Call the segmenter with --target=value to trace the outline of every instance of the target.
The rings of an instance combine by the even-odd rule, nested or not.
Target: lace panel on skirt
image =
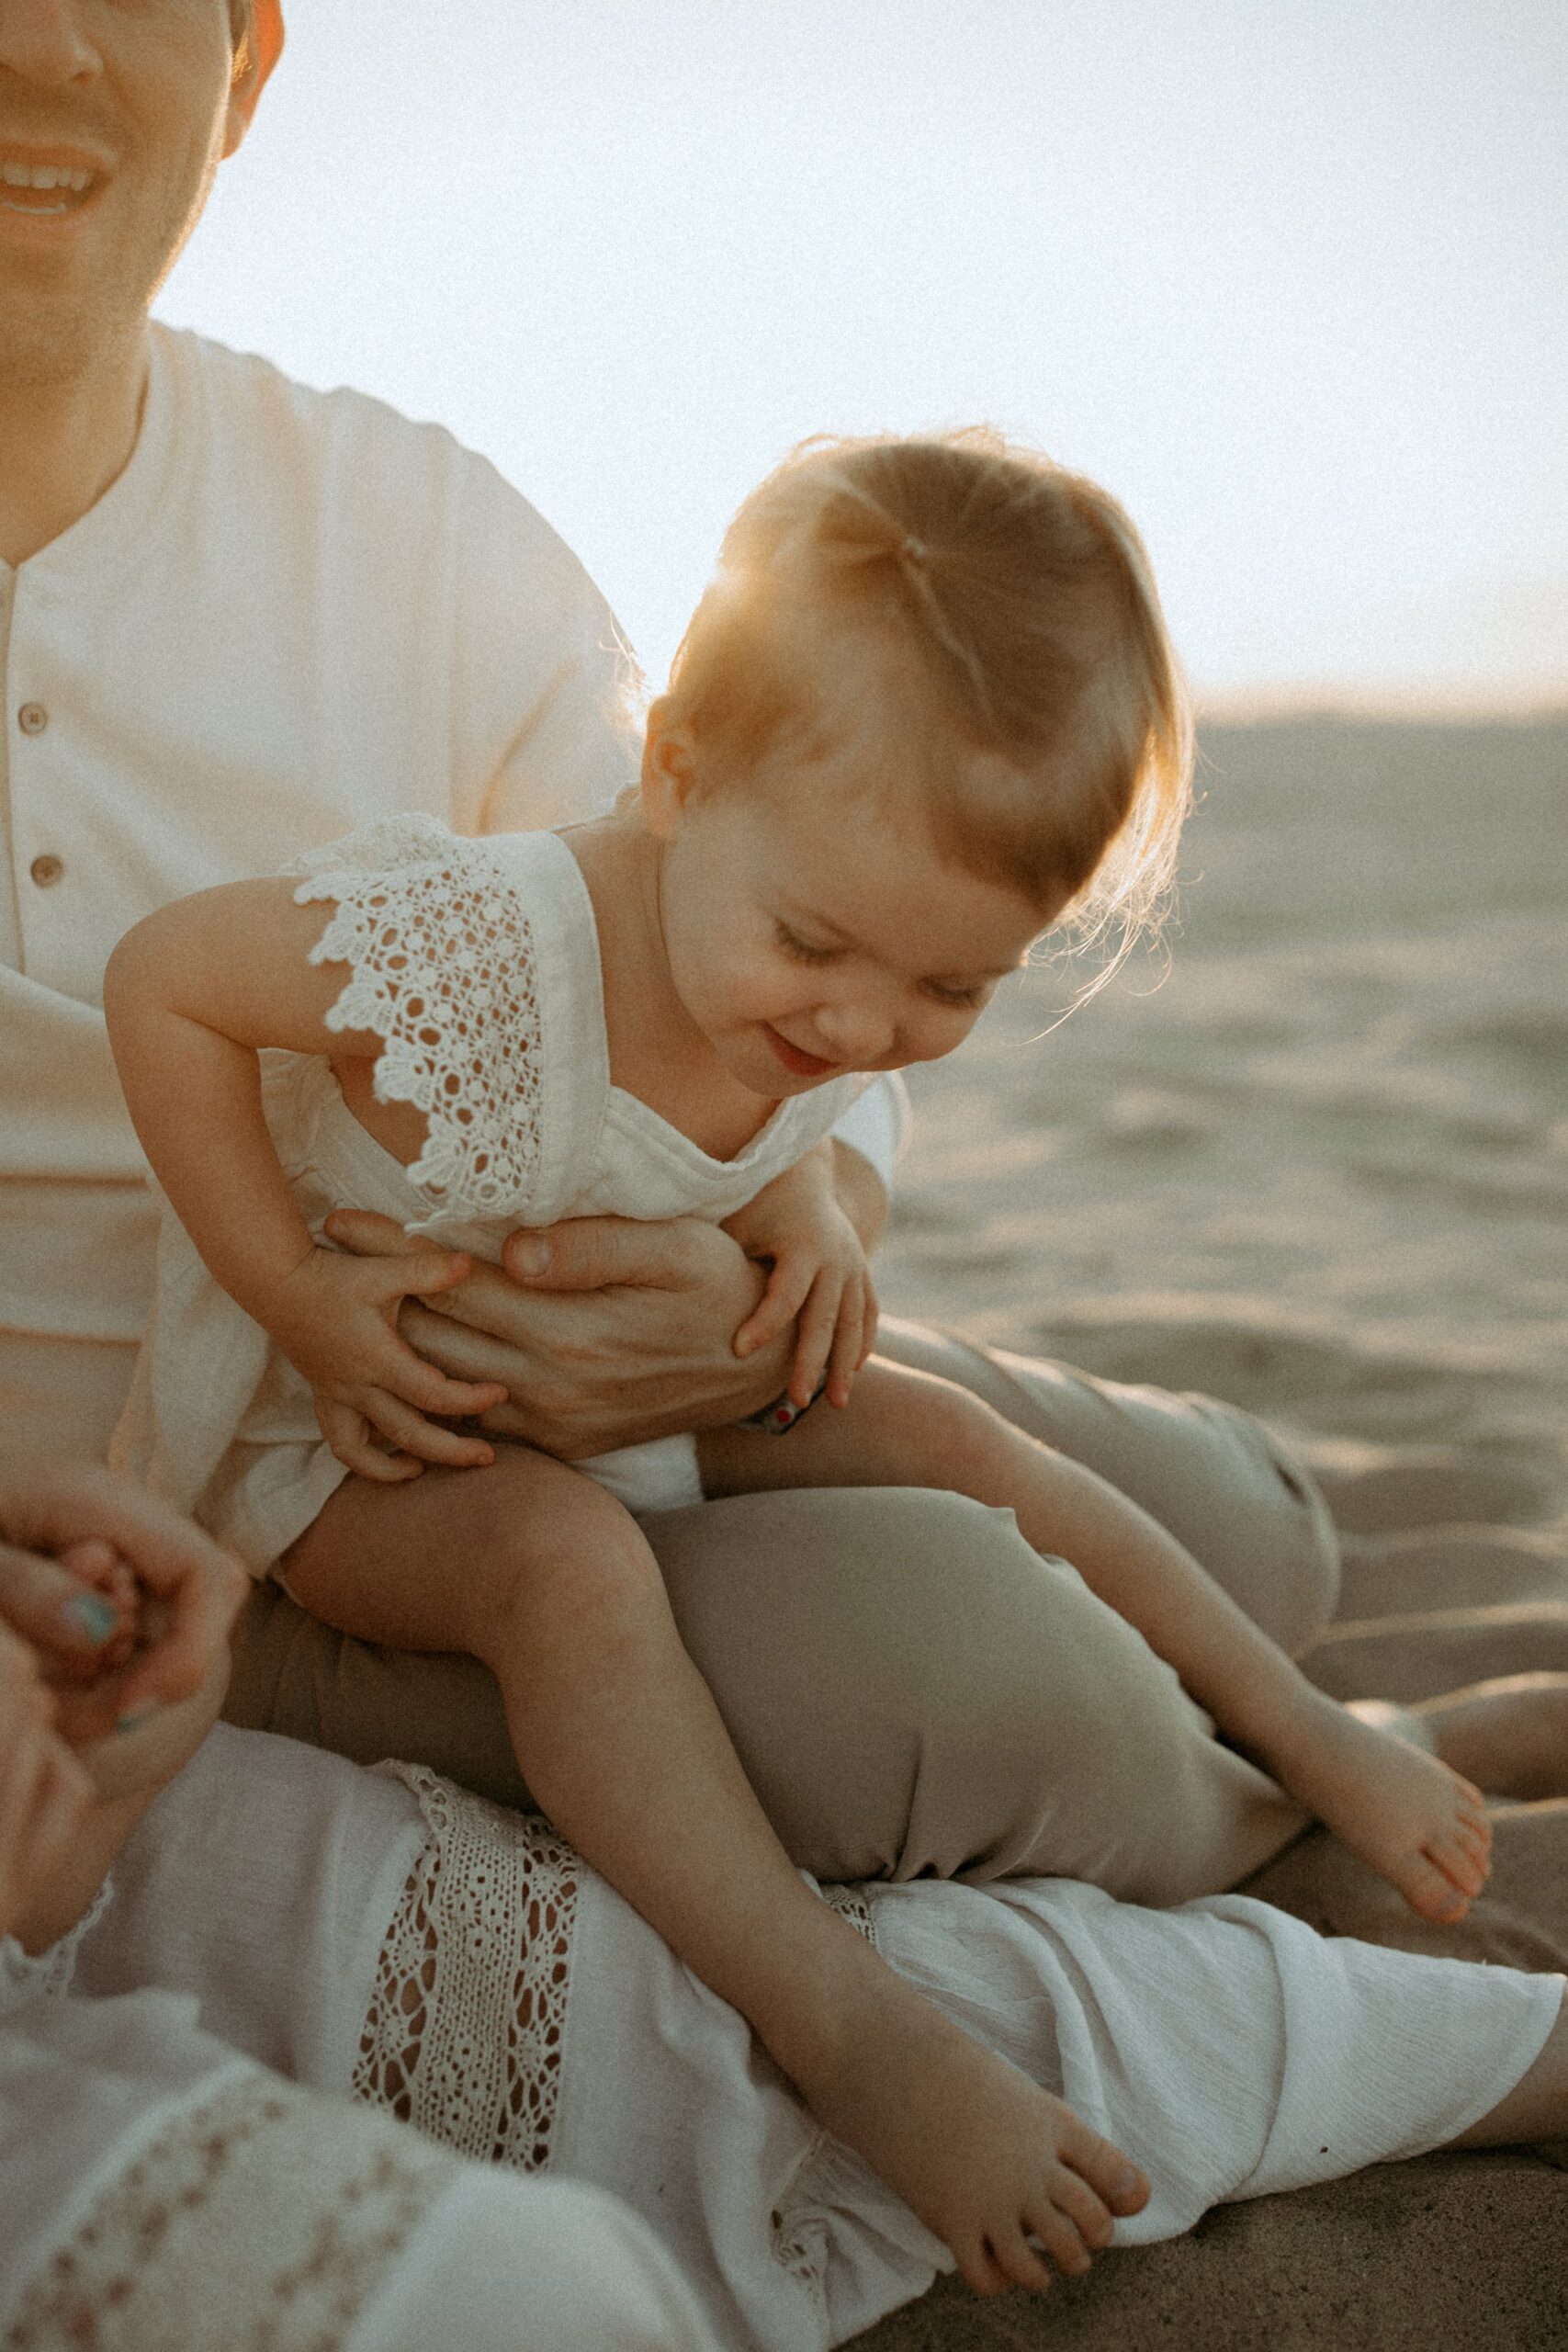
[[[353,2082],[356,2096],[411,2122],[464,2155],[533,2173],[547,2166],[558,2102],[580,1868],[575,1851],[541,1817],[514,1815],[458,1790],[422,1767],[396,1764],[380,1768],[407,1784],[421,1804],[429,1833],[388,1931]]]
[[[0,2352],[175,2352],[175,2347],[223,2347],[223,2352],[336,2352],[410,2237],[457,2174],[454,2158],[386,2122],[250,2067],[175,2116],[95,2200],[82,2222],[30,2283],[0,2335]]]

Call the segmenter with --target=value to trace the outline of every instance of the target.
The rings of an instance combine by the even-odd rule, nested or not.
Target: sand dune
[[[1562,865],[1568,803],[1568,716],[1483,726],[1310,718],[1211,727],[1204,735],[1208,795],[1191,831],[1183,922],[1167,983],[1150,995],[1145,969],[1039,1039],[1066,990],[1060,970],[1033,975],[958,1060],[919,1077],[919,1132],[883,1273],[886,1305],[1012,1347],[1057,1351],[1107,1375],[1209,1390],[1259,1411],[1292,1437],[1324,1478],[1347,1546],[1341,1615],[1308,1666],[1337,1695],[1409,1698],[1493,1674],[1568,1668],[1568,890]],[[951,2281],[862,2339],[871,2352],[975,2352],[998,2346],[1126,2352],[1158,2344],[1197,2352],[1456,2352],[1568,2344],[1568,2143],[1545,2150],[1427,2158],[1324,2189],[1218,2212],[1185,2241],[1106,2258],[1085,2284],[982,2307]],[[1461,1930],[1428,1928],[1324,1832],[1312,1832],[1250,1886],[1334,1933],[1568,1970],[1568,1801],[1508,1806],[1498,1816],[1494,1881]]]

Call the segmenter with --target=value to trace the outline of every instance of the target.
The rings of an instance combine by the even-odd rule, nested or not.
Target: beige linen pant
[[[1035,1874],[1079,1877],[1133,1901],[1168,1905],[1229,1888],[1285,1845],[1304,1816],[1261,1772],[1221,1744],[1167,1665],[1063,1563],[1033,1553],[1010,1516],[942,1492],[885,1488],[788,1491],[715,1502],[647,1521],[685,1645],[710,1685],[752,1783],[793,1858],[823,1879]],[[1209,1399],[1113,1384],[898,1324],[883,1326],[884,1352],[964,1383],[1032,1433],[1106,1476],[1173,1532],[1258,1624],[1292,1653],[1308,1645],[1334,1612],[1338,1561],[1328,1514],[1308,1480],[1257,1421]],[[389,1755],[422,1761],[497,1801],[526,1805],[493,1679],[471,1659],[388,1652],[331,1632],[270,1583],[257,1589],[238,1632],[229,1720],[310,1741],[367,1762]]]

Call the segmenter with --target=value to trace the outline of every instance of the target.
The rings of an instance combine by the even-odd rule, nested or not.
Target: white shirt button
[[[44,854],[35,858],[30,865],[29,871],[31,880],[39,889],[51,888],[62,877],[64,871],[63,860],[54,854]]]
[[[17,722],[22,731],[30,736],[41,734],[48,726],[49,715],[45,707],[34,700],[21,704],[17,713]]]

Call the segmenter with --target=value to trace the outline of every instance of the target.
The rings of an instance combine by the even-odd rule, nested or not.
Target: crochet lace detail
[[[399,2128],[248,2067],[212,2094],[176,2114],[109,2183],[28,2284],[0,2334],[0,2352],[171,2352],[171,2346],[223,2346],[225,2352],[337,2352],[407,2240],[456,2176],[456,2160]]]
[[[873,1915],[867,1899],[857,1887],[829,1883],[821,1888],[822,1898],[874,1947],[876,1941]]]
[[[13,1937],[0,1938],[0,2014],[37,1997],[62,1997],[71,1988],[80,1945],[97,1923],[111,1900],[112,1883],[106,1880],[86,1913],[59,1941],[40,1955],[28,1956]]]
[[[533,927],[501,860],[482,841],[460,839],[428,815],[407,814],[375,824],[297,863],[307,877],[293,893],[297,903],[335,901],[335,910],[310,960],[347,963],[352,976],[325,1019],[330,1030],[367,1030],[385,1041],[374,1072],[377,1100],[411,1103],[427,1117],[427,1139],[407,1176],[446,1205],[483,1215],[521,1213],[540,1158],[541,1028]]]
[[[547,2166],[558,2104],[580,1866],[575,1851],[540,1817],[513,1815],[453,1787],[422,1767],[394,1764],[380,1768],[411,1788],[423,1812],[428,1835],[387,1934],[354,2077],[355,2092],[466,2155],[535,2173]]]

